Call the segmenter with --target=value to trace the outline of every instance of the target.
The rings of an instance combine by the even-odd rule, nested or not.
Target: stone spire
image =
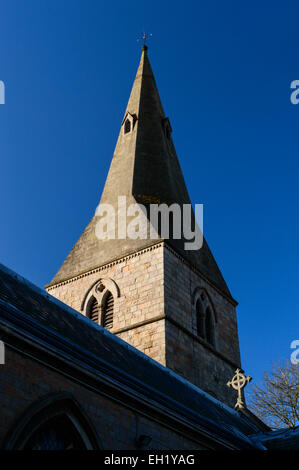
[[[100,202],[111,204],[116,207],[118,196],[127,196],[127,205],[138,202],[146,205],[150,203],[167,203],[189,204],[190,201],[171,136],[172,129],[163,109],[147,53],[147,46],[143,44],[141,58],[122,124],[111,164]],[[156,243],[158,240],[146,239],[126,239],[100,240],[96,237],[95,230],[98,217],[94,216],[69,254],[50,285],[66,280]],[[187,251],[183,249],[182,240],[164,240],[205,277],[229,297],[230,293],[218,267],[205,241],[202,248],[197,251]]]
[[[169,122],[165,116],[147,53],[147,46],[144,45],[139,66],[125,113],[123,122],[103,193],[101,201],[110,203],[120,195],[132,196],[142,202],[170,202],[189,203],[189,198],[185,184],[171,139],[171,130]],[[123,124],[128,116],[132,121],[133,131],[124,135]]]

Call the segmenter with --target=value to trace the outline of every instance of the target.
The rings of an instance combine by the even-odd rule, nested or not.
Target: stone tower
[[[46,288],[49,293],[105,327],[118,336],[151,357],[230,406],[234,405],[235,398],[226,385],[240,363],[240,358],[235,308],[237,304],[232,297],[205,239],[201,249],[189,251],[184,249],[183,240],[161,237],[158,232],[156,239],[136,239],[122,238],[100,240],[96,235],[96,228],[99,217],[95,215],[67,257],[53,280]],[[149,204],[189,204],[190,201],[171,136],[172,131],[169,120],[164,113],[147,53],[147,47],[143,45],[141,58],[100,202],[111,204],[118,215],[118,196],[126,196],[126,205],[141,203],[147,208]]]

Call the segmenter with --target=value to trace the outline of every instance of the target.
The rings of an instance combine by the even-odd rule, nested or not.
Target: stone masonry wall
[[[35,404],[48,395],[60,392],[70,393],[83,410],[86,416],[91,422],[103,449],[108,450],[115,450],[136,449],[136,437],[142,434],[151,435],[153,440],[149,446],[153,449],[194,449],[200,447],[182,435],[173,431],[133,410],[115,401],[111,398],[91,390],[44,365],[7,347],[6,352],[6,363],[0,375],[0,395],[2,404],[0,426],[0,448],[4,447],[8,433],[15,429],[19,421],[30,406]]]
[[[235,306],[207,282],[201,278],[170,250],[166,248],[164,253],[165,291],[165,312],[168,318],[166,325],[166,365],[170,368],[207,392],[231,406],[235,404],[235,396],[225,383],[233,377],[235,368],[240,365],[240,357]],[[196,329],[196,308],[192,301],[192,295],[197,287],[205,289],[214,307],[218,321],[215,326],[215,349],[198,337]]]
[[[234,376],[234,371],[240,364],[240,357],[235,307],[228,299],[190,268],[185,262],[166,246],[159,244],[87,274],[48,289],[49,293],[85,315],[82,303],[89,289],[101,278],[111,278],[119,286],[120,296],[114,299],[114,322],[111,332],[157,361],[173,370],[199,387],[231,406],[235,404],[235,396],[225,383]],[[198,337],[196,329],[196,312],[192,297],[196,288],[204,288],[212,302],[217,318],[215,330],[215,348],[210,346]]]
[[[86,275],[47,289],[49,293],[81,313],[86,315],[86,311],[81,311],[82,303],[88,291],[94,283],[102,278],[111,278],[118,285],[120,296],[114,299],[114,312],[113,327],[110,331],[162,364],[165,365],[165,322],[163,318],[164,312],[164,300],[163,245],[156,245],[124,259],[106,266]],[[155,322],[150,321],[157,318]]]

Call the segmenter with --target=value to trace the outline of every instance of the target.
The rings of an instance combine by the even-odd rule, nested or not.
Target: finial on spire
[[[243,373],[240,368],[236,369],[235,374],[231,381],[227,382],[227,386],[230,387],[230,386],[236,390],[238,391],[238,398],[235,407],[237,409],[243,408],[246,406],[245,405],[242,399],[241,391],[247,384],[249,382],[253,379],[249,376],[246,377],[244,373]]]
[[[138,42],[142,40],[143,41],[142,50],[145,51],[148,49],[147,44],[146,46],[146,42],[152,35],[152,33],[147,34],[146,32],[143,32],[140,38],[137,39],[137,43]]]

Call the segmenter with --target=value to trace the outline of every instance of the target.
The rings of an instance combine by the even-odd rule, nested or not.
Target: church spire
[[[189,204],[190,200],[172,140],[171,134],[172,130],[169,120],[165,115],[149,60],[146,46],[144,43],[139,65],[121,127],[115,150],[100,202],[112,204],[117,211],[118,196],[127,196],[127,205],[137,202],[146,205],[152,203],[181,204]],[[74,247],[51,283],[52,285],[93,269],[114,260],[158,242],[151,239],[124,239],[100,240],[96,237],[95,230],[98,217],[94,216]],[[164,240],[217,287],[230,296],[229,291],[217,265],[205,241],[201,250],[185,252],[180,241],[172,240]]]
[[[189,198],[183,177],[177,159],[171,137],[171,127],[168,119],[165,115],[159,95],[147,52],[147,46],[143,44],[140,62],[125,113],[115,151],[103,193],[101,202],[110,202],[119,195],[133,196],[140,202],[189,203]]]

